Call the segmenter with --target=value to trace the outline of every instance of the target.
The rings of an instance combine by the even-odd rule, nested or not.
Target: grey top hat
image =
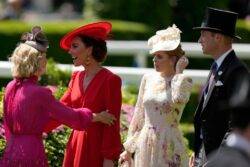
[[[238,15],[237,13],[229,11],[218,9],[209,7],[206,9],[206,13],[202,23],[200,27],[195,27],[192,29],[197,30],[206,30],[214,32],[222,33],[223,34],[237,39],[241,39],[242,38],[236,35],[235,36],[235,31],[236,23]]]

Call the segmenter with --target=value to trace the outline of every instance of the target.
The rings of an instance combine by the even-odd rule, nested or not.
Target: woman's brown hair
[[[96,39],[86,36],[79,36],[81,40],[85,45],[87,47],[93,47],[92,51],[92,55],[94,59],[98,62],[102,62],[105,61],[107,54],[107,50],[106,41],[100,39]]]
[[[179,58],[183,56],[184,54],[185,56],[185,52],[182,48],[180,44],[179,44],[177,48],[171,51],[166,51],[166,52],[170,57],[174,59],[173,61],[174,61],[176,67],[176,65],[177,61],[178,63]]]

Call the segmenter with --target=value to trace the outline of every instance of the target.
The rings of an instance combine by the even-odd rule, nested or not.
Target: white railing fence
[[[147,45],[147,41],[108,41],[107,43],[109,56],[110,55],[126,55],[130,54],[130,55],[135,57],[136,64],[140,67],[146,67],[147,65],[147,56],[149,56],[149,49],[150,49]],[[202,49],[199,43],[183,42],[182,45],[183,50],[186,52],[186,56],[194,58],[207,58],[210,56],[204,55],[203,56]],[[249,59],[250,57],[250,44],[233,44],[233,47],[238,56],[242,59]]]
[[[138,66],[137,68],[127,67],[106,67],[120,76],[125,84],[128,83],[133,83],[138,85],[143,74],[153,71],[153,68],[144,68],[148,65],[146,64],[147,60],[147,56],[149,56],[149,48],[147,45],[147,41],[107,41],[108,51],[108,55],[130,55],[135,57],[135,61],[137,62]],[[202,54],[202,50],[200,44],[196,43],[182,42],[182,46],[186,53],[187,57],[201,58],[209,57]],[[204,83],[208,74],[208,70],[185,70],[184,73],[189,76],[193,79],[194,84],[200,84]],[[240,59],[250,59],[250,44],[234,44],[233,47]],[[11,77],[11,70],[10,72],[11,64],[5,61],[0,61],[0,77]],[[79,68],[76,68],[71,65],[59,64],[58,63],[58,67],[64,70],[79,70]]]
[[[145,68],[127,67],[106,67],[110,70],[121,77],[122,78],[123,84],[127,84],[131,83],[134,84],[139,85],[141,79],[143,75],[143,74],[151,72],[155,69],[151,68]],[[204,83],[209,71],[207,70],[185,70],[184,73],[188,76],[190,76],[193,80],[194,84],[199,84],[199,85]],[[0,61],[0,78],[10,78],[11,76],[11,63],[6,61]],[[64,70],[68,70],[72,71],[79,70],[83,70],[83,67],[74,67],[73,65],[63,64],[59,64],[57,65],[60,69]]]

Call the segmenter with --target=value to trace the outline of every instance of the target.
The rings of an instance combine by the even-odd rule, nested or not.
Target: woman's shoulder
[[[50,89],[40,85],[31,83],[32,84],[18,83],[14,78],[13,80],[9,82],[5,89],[5,94],[8,95],[8,93],[12,90],[21,86],[22,88],[22,93],[29,97],[33,99],[37,99],[38,98],[43,100],[48,99],[48,97],[52,95],[52,91]]]
[[[147,73],[143,74],[142,79],[148,80],[146,79],[152,79],[158,77],[159,77],[159,73],[155,71],[154,71]]]
[[[40,98],[44,98],[43,99],[48,97],[52,95],[52,90],[51,90],[47,87],[42,86],[38,85],[33,85],[31,91],[33,94],[34,95]]]
[[[13,80],[12,80],[6,85],[5,90],[9,89],[9,88],[13,87],[13,86],[15,83],[16,82],[14,78]]]
[[[84,73],[86,71],[73,71],[71,75],[71,79],[75,79],[76,77]]]
[[[5,97],[7,93],[8,95],[8,93],[13,87],[15,83],[15,80],[11,80],[6,86],[4,89],[5,95]]]
[[[121,80],[120,76],[114,73],[108,69],[107,68],[103,68],[104,74],[105,77],[109,80]]]

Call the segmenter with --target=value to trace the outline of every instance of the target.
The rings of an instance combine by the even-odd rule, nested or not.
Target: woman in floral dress
[[[154,56],[153,61],[156,72],[149,74],[145,74],[142,79],[134,115],[130,124],[127,140],[124,144],[125,151],[120,156],[120,161],[123,165],[126,164],[130,166],[141,167],[183,167],[188,166],[188,158],[183,140],[183,136],[178,126],[184,108],[189,99],[193,81],[182,73],[185,68],[188,64],[187,58],[183,56],[185,52],[181,49],[180,40],[180,35],[181,31],[174,25],[164,30],[157,31],[155,35],[148,40],[148,45],[153,48],[149,51]],[[131,158],[134,152],[134,162]]]

